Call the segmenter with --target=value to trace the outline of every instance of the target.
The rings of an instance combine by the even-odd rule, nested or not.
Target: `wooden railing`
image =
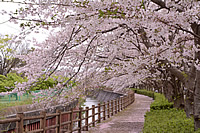
[[[38,116],[25,117],[23,113],[18,113],[16,118],[12,118],[1,120],[0,119],[0,124],[10,123],[12,122],[16,122],[16,127],[13,131],[16,133],[24,133],[22,132],[29,133],[47,133],[51,131],[58,133],[64,132],[68,132],[71,133],[75,131],[77,131],[81,133],[81,131],[88,131],[88,128],[95,125],[103,120],[105,120],[110,117],[125,109],[127,107],[132,103],[134,102],[135,98],[134,93],[133,93],[126,96],[121,96],[120,98],[99,104],[97,106],[93,105],[92,106],[91,108],[87,107],[85,109],[81,108],[77,109],[71,109],[70,111],[66,112],[62,112],[56,109],[56,113],[46,113],[45,111],[41,111],[39,116],[38,114]],[[38,121],[40,122],[33,127],[27,125],[29,124],[23,124],[28,120],[37,120],[35,119],[40,120]],[[49,119],[53,119],[54,117],[54,124],[50,126],[47,123]],[[68,120],[63,120],[62,118],[65,114],[65,116],[67,115]],[[3,132],[2,129],[1,132]]]

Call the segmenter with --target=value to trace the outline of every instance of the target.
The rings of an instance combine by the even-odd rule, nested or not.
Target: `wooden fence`
[[[132,93],[126,96],[121,96],[120,98],[99,104],[97,106],[93,105],[92,106],[91,108],[87,107],[85,109],[81,108],[77,109],[70,109],[72,110],[66,112],[62,112],[56,109],[56,113],[51,114],[41,110],[40,115],[37,116],[25,117],[23,113],[18,113],[16,118],[12,118],[0,120],[0,124],[10,123],[12,122],[16,122],[16,127],[14,130],[15,133],[52,133],[64,133],[62,132],[71,133],[76,131],[79,133],[81,133],[81,131],[88,131],[88,128],[95,125],[103,120],[105,120],[110,117],[125,109],[127,107],[134,102],[135,98],[135,97],[134,93]],[[27,125],[23,123],[28,120],[37,120],[35,119],[39,120],[39,122],[33,126]],[[47,123],[49,119],[55,119],[54,124],[50,126]],[[67,120],[63,120],[62,117],[67,115],[69,119]],[[5,132],[3,131],[1,130],[1,132]]]

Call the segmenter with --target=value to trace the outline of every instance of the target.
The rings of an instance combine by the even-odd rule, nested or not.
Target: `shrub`
[[[14,89],[15,88],[15,84],[17,83],[21,83],[27,81],[27,79],[25,78],[23,78],[19,75],[21,74],[13,73],[9,73],[5,76],[6,75],[0,75],[0,93],[3,92],[10,91]]]
[[[151,110],[151,111],[146,113],[145,117],[145,121],[143,131],[145,133],[190,133],[194,132],[193,118],[187,118],[184,111],[183,110],[171,109],[166,110],[166,109],[164,110]]]
[[[154,93],[154,92],[141,89],[136,89],[132,88],[133,91],[134,89],[135,93],[136,93],[148,96],[154,98],[154,102],[151,104],[150,109],[153,110],[168,109],[173,108],[173,103],[169,103],[167,99],[164,97],[165,96],[159,93]]]
[[[168,101],[164,96],[164,95],[158,93],[154,93],[155,100],[154,101],[150,106],[151,111],[152,110],[156,110],[167,109],[173,108],[173,103],[169,103]]]
[[[141,89],[130,88],[135,92],[135,93],[144,95],[154,98],[154,92],[149,91]]]

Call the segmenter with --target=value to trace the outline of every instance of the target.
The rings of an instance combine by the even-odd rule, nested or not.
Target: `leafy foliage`
[[[52,76],[54,77],[49,77],[45,80],[42,80],[42,78],[39,78],[38,81],[38,85],[34,87],[31,89],[32,91],[37,90],[43,90],[47,89],[52,88],[58,84],[59,83],[64,83],[70,78],[59,76]],[[70,81],[67,85],[72,87],[76,86],[77,83],[73,82],[75,81]]]
[[[11,53],[15,52],[13,51],[15,50],[11,49],[8,42],[12,39],[7,36],[9,35],[7,35],[3,38],[0,37],[0,55],[1,59],[0,57],[0,62],[1,65],[0,66],[2,66],[3,61],[1,61],[3,58],[7,58],[5,59],[11,60],[12,58]]]
[[[23,78],[19,75],[15,73],[8,73],[6,76],[2,75],[0,75],[0,92],[3,92],[10,91],[16,87],[14,86],[18,83],[26,82],[28,80],[25,78]]]

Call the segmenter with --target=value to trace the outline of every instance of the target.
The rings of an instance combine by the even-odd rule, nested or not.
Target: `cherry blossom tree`
[[[18,66],[22,65],[22,64],[19,59],[14,57],[17,47],[17,45],[15,45],[11,43],[10,44],[11,39],[12,38],[7,35],[6,36],[0,35],[0,73],[1,75],[5,75],[11,72],[11,71],[14,67],[18,67]]]
[[[199,61],[200,55],[199,51],[200,37],[200,2],[196,0],[191,1],[175,0],[120,0],[116,1],[112,0],[95,1],[83,0],[49,0],[45,1],[41,0],[26,0],[25,2],[5,1],[1,2],[9,2],[21,4],[21,8],[15,12],[11,12],[9,21],[17,23],[21,26],[22,30],[21,38],[24,38],[31,31],[37,33],[43,28],[50,32],[49,37],[42,43],[38,43],[36,38],[32,43],[36,46],[35,50],[27,55],[18,56],[27,62],[27,65],[17,70],[25,73],[29,81],[18,85],[18,90],[24,91],[38,84],[37,79],[43,77],[45,79],[53,75],[62,75],[69,78],[64,84],[59,84],[55,85],[56,91],[55,95],[41,99],[41,103],[48,101],[49,107],[51,102],[57,101],[64,104],[74,98],[77,98],[83,94],[84,88],[91,88],[97,86],[105,86],[112,87],[115,91],[122,90],[123,88],[135,85],[148,85],[159,90],[161,88],[166,97],[174,103],[176,107],[184,107],[187,115],[193,114],[195,122],[195,129],[200,128],[200,123],[199,119],[200,115],[200,95],[200,66]],[[70,91],[64,91],[63,86],[67,85],[73,79],[80,83]],[[54,89],[50,88],[43,93],[51,94]],[[186,93],[186,98],[184,98],[184,90]],[[0,13],[7,13],[5,10]],[[38,99],[39,95],[35,98]]]

